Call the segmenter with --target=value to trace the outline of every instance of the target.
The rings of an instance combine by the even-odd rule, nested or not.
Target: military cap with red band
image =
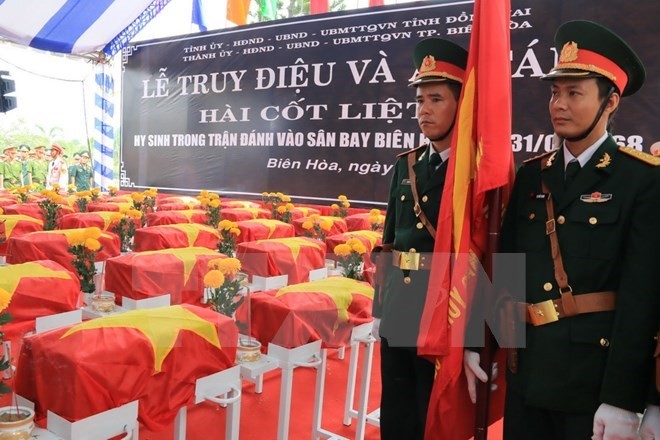
[[[632,49],[617,35],[605,27],[593,22],[584,20],[576,20],[565,23],[559,27],[555,36],[556,47],[561,50],[558,62],[542,79],[550,80],[563,77],[583,78],[596,77],[604,77],[610,80],[617,88],[622,97],[631,95],[641,88],[645,79],[645,70],[641,61]]]
[[[464,78],[467,61],[467,51],[458,45],[450,41],[438,38],[428,38],[419,42],[414,49],[413,58],[414,64],[417,70],[410,80],[409,86],[414,87],[426,83],[448,81],[453,81],[462,84]]]

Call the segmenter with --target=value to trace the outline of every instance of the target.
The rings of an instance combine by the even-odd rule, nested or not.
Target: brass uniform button
[[[547,292],[551,291],[553,287],[552,283],[548,282],[547,282],[543,285],[543,289]]]
[[[600,341],[600,345],[603,347],[609,347],[610,343],[608,339],[604,338],[601,338]]]
[[[593,225],[597,224],[598,221],[596,217],[593,217],[589,218],[589,222],[592,226]]]
[[[529,216],[530,221],[531,220],[535,218],[535,214],[533,213],[532,212]]]
[[[560,224],[564,224],[566,219],[565,218],[563,215],[561,215],[557,218],[557,222]]]
[[[403,201],[405,200],[405,195],[401,195],[401,199],[400,197],[401,201]]]
[[[417,229],[422,229],[424,226],[422,222],[418,222],[416,225]]]
[[[410,247],[409,252],[414,253],[416,252],[416,249],[415,248],[411,248]]]
[[[425,194],[422,198],[422,202],[424,202],[424,203],[428,201],[428,196],[426,195]]]
[[[407,277],[404,277],[404,283],[406,284],[410,284],[411,282],[411,278],[409,276],[405,276]]]

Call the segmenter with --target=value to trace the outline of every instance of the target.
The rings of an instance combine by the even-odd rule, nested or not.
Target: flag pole
[[[486,323],[485,328],[484,346],[481,351],[480,360],[480,366],[487,374],[488,378],[485,384],[477,379],[477,392],[474,440],[486,440],[488,435],[488,420],[490,401],[490,392],[492,381],[492,366],[495,356],[496,347],[493,334]],[[484,270],[489,279],[493,280],[493,258],[498,251],[502,210],[502,187],[488,191],[487,196],[489,211],[487,251],[484,260]],[[495,293],[490,287],[484,291],[484,313],[490,313],[495,302],[494,297]],[[502,371],[507,367],[503,366]]]

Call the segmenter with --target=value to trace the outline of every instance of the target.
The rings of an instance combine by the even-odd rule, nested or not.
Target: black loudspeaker
[[[0,112],[5,113],[17,107],[17,98],[13,96],[7,96],[16,91],[15,81],[9,77],[9,71],[0,71]]]

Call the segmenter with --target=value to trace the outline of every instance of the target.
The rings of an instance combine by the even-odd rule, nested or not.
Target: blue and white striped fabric
[[[105,64],[97,64],[95,78],[96,83],[93,140],[94,150],[93,148],[94,181],[96,185],[107,191],[109,187],[114,185],[114,162],[113,158],[114,144],[114,81],[112,76],[110,67]]]
[[[0,0],[0,36],[15,42],[44,50],[61,53],[84,54],[101,51],[110,56],[117,52],[153,18],[171,0]]]

